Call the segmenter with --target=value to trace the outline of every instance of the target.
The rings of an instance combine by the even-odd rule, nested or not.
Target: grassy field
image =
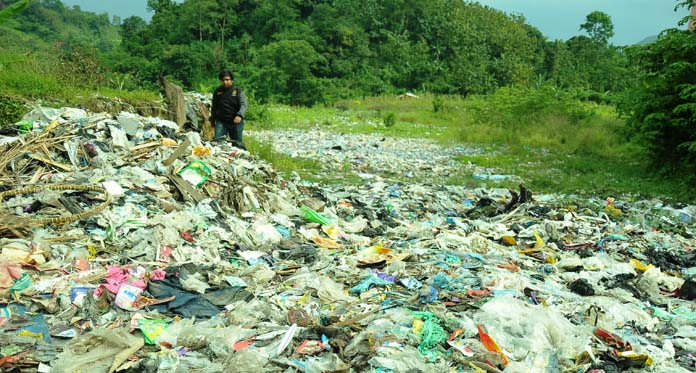
[[[97,79],[91,79],[87,76],[98,72],[92,71],[85,75],[77,74],[83,68],[78,61],[67,63],[56,56],[43,53],[22,52],[7,50],[0,45],[0,126],[18,121],[27,110],[26,102],[39,102],[47,106],[80,106],[97,95],[107,97],[117,97],[126,102],[135,105],[142,102],[150,102],[161,101],[159,93],[143,90],[127,90],[111,88],[103,84]]]
[[[641,148],[630,141],[622,120],[612,107],[579,101],[569,94],[546,87],[534,89],[505,89],[488,96],[456,97],[427,95],[414,98],[388,96],[338,102],[331,107],[301,108],[276,105],[265,108],[266,117],[251,124],[251,129],[316,128],[345,133],[378,133],[385,136],[429,138],[445,146],[463,145],[486,149],[485,155],[460,157],[458,161],[492,168],[499,174],[519,176],[529,188],[538,193],[568,193],[606,197],[640,198],[657,197],[667,200],[688,202],[696,200],[696,196],[683,182],[653,175],[647,166],[647,159]],[[268,144],[253,142],[251,150],[272,162],[279,171],[288,174],[294,171],[303,177],[319,181],[359,182],[350,171],[350,167],[344,167],[333,175],[316,176],[321,165],[316,161],[294,158],[273,152]],[[474,179],[472,175],[463,171],[440,181],[445,184],[518,188],[509,181],[494,182]]]

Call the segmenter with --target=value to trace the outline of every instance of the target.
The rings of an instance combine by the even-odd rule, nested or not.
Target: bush
[[[261,102],[256,99],[256,94],[252,91],[244,91],[247,97],[248,105],[247,114],[246,112],[245,120],[254,122],[258,124],[262,124],[268,122],[270,119],[270,113],[268,109],[268,105]]]
[[[388,127],[393,127],[396,123],[396,114],[392,112],[388,112],[383,118],[383,122],[385,127],[390,128]]]
[[[443,111],[444,107],[444,102],[441,96],[439,95],[435,95],[432,100],[433,112],[437,113]]]
[[[472,96],[468,103],[468,109],[472,112],[475,122],[481,124],[492,124],[512,130],[535,126],[543,120],[555,116],[567,118],[571,122],[576,123],[589,117],[591,113],[584,104],[576,99],[569,93],[553,86],[545,85],[538,88],[512,87],[502,88],[490,95],[484,96]]]

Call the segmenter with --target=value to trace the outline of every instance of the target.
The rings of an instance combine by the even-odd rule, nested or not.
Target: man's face
[[[231,87],[233,83],[233,79],[231,77],[227,76],[226,76],[221,79],[221,81],[222,85],[226,88],[230,88]]]

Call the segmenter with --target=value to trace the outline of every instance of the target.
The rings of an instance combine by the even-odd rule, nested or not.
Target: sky
[[[615,36],[609,41],[615,45],[625,45],[639,42],[647,37],[659,34],[663,29],[678,27],[678,21],[689,14],[688,10],[684,8],[674,11],[677,1],[673,0],[478,0],[482,4],[511,13],[523,14],[528,23],[536,27],[545,35],[551,39],[559,39],[566,40],[572,36],[585,34],[579,30],[580,25],[584,23],[586,15],[596,10],[601,11],[611,16],[614,26]]]
[[[667,28],[677,27],[677,22],[688,14],[688,10],[681,8],[678,13],[674,11],[677,0],[478,0],[483,4],[510,13],[522,14],[530,25],[534,26],[550,39],[560,39],[565,40],[573,36],[583,34],[578,28],[585,20],[586,15],[597,9],[610,15],[614,24],[615,36],[609,41],[616,45],[634,44]],[[100,13],[106,12],[124,18],[133,15],[149,20],[153,13],[146,11],[146,0],[62,0],[65,5],[79,5],[82,10]]]

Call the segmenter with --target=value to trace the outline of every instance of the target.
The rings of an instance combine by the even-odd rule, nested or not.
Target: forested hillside
[[[341,98],[414,90],[463,95],[493,92],[497,88],[510,85],[530,85],[548,81],[563,87],[603,92],[623,90],[634,75],[629,69],[622,49],[611,46],[605,35],[577,36],[566,42],[548,40],[536,29],[519,16],[510,16],[474,2],[440,0],[428,1],[406,0],[359,0],[319,1],[312,0],[246,1],[187,0],[181,3],[165,0],[151,0],[147,3],[155,12],[150,24],[137,17],[109,20],[107,16],[87,13],[63,6],[58,0],[32,0],[29,8],[3,27],[6,45],[29,49],[41,46],[61,49],[80,47],[95,48],[101,60],[101,67],[122,75],[118,80],[146,86],[156,83],[159,76],[169,76],[190,89],[213,86],[216,73],[221,67],[232,67],[258,99],[300,104],[328,102]],[[5,6],[15,2],[5,0]]]

